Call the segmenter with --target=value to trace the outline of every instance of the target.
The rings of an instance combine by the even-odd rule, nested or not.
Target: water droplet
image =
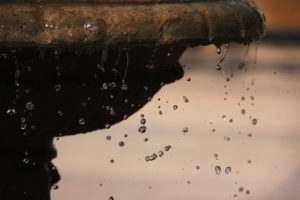
[[[143,126],[146,122],[146,119],[142,118],[140,121],[140,122]]]
[[[221,167],[220,166],[216,166],[215,169],[216,174],[219,175],[221,172]]]
[[[250,98],[253,102],[254,99],[254,96],[250,96]]]
[[[246,190],[245,194],[246,193],[248,196],[250,194],[250,190]]]
[[[139,127],[138,131],[141,133],[145,133],[147,129],[146,126],[142,126],[140,127]]]
[[[110,161],[111,165],[112,164],[115,162],[112,158]]]
[[[125,145],[126,144],[122,141],[121,141],[117,144],[121,147],[124,147]]]
[[[58,110],[58,114],[59,116],[63,116],[63,112],[60,110]]]
[[[107,137],[106,135],[106,140],[110,141],[112,138],[112,137],[108,135]]]
[[[128,88],[127,84],[124,83],[121,85],[121,89],[124,90],[128,90]]]
[[[105,125],[106,130],[107,128],[108,130],[111,126],[111,124],[107,123]]]
[[[25,108],[30,111],[34,109],[35,108],[35,104],[34,106],[33,102],[30,101],[25,104]]]
[[[54,185],[51,187],[55,190],[59,189],[59,186],[55,184],[56,185]]]
[[[245,68],[246,64],[243,62],[241,62],[238,66],[239,71],[240,70],[243,70]]]
[[[59,92],[61,90],[62,86],[60,84],[56,84],[54,87],[56,92]]]
[[[184,127],[182,130],[183,133],[187,133],[189,131],[188,127]]]
[[[227,174],[231,173],[231,167],[226,167],[225,170],[226,175]]]
[[[255,125],[257,124],[257,119],[255,118],[253,119],[252,120],[252,124]]]
[[[198,170],[200,170],[200,166],[197,165],[196,168]]]
[[[143,118],[145,117],[144,114],[141,114],[140,117]]]
[[[164,147],[164,149],[166,152],[170,150],[171,149],[171,145],[168,145]]]
[[[85,119],[84,118],[80,118],[78,122],[80,126],[81,125],[85,125]]]
[[[114,197],[111,196],[107,199],[110,200],[114,200]]]
[[[21,123],[21,128],[20,126],[21,130],[25,130],[27,126],[26,123],[22,122]]]
[[[190,102],[189,101],[189,99],[185,96],[183,96],[183,101],[186,103]]]
[[[236,199],[238,198],[238,195],[236,194],[234,194],[233,198]]]
[[[177,105],[173,105],[173,109],[176,110],[178,109],[178,106]]]
[[[159,157],[161,157],[165,154],[164,153],[163,151],[159,151],[158,154]]]
[[[7,111],[8,116],[9,115],[13,115],[16,114],[16,110],[13,108],[9,108]]]
[[[239,192],[243,192],[244,190],[243,186],[242,188],[241,186],[238,190]]]
[[[23,161],[24,164],[28,164],[29,162],[29,158],[24,158]]]
[[[221,65],[219,64],[216,65],[216,70],[219,71],[222,69]]]
[[[245,97],[243,95],[241,98],[241,101],[244,101],[245,99]]]
[[[244,109],[242,109],[241,112],[242,115],[245,115],[246,114],[246,110]]]
[[[186,81],[190,82],[191,80],[191,78],[187,78]]]
[[[222,119],[225,120],[226,120],[226,115],[222,115]]]
[[[233,119],[230,119],[229,122],[232,123],[233,121]]]
[[[218,46],[217,45],[216,51],[218,55],[221,54],[222,51],[220,47]]]

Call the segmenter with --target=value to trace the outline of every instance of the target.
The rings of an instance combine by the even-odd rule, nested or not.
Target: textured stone
[[[29,46],[33,45],[42,46],[64,46],[64,45],[108,47],[114,46],[143,45],[194,45],[214,43],[235,42],[250,42],[261,38],[264,33],[264,20],[263,16],[259,10],[251,1],[241,0],[230,0],[216,1],[200,0],[196,1],[164,0],[152,0],[151,3],[147,0],[120,0],[116,1],[111,5],[112,0],[73,0],[56,2],[47,0],[24,0],[6,1],[2,0],[0,6],[0,46]]]

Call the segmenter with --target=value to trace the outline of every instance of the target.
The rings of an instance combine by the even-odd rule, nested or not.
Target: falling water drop
[[[187,133],[189,131],[188,127],[184,127],[182,130],[183,133]]]
[[[78,121],[79,125],[85,125],[85,119],[84,118],[80,118]]]
[[[34,106],[33,102],[30,101],[25,104],[25,108],[30,111],[34,109],[35,108],[35,104]]]
[[[146,119],[142,118],[140,121],[140,122],[142,125],[146,124]]]
[[[257,125],[257,119],[255,118],[253,119],[252,120],[252,125]]]
[[[13,108],[9,108],[7,111],[8,116],[9,115],[13,115],[16,114],[16,110]]]
[[[186,103],[190,102],[189,101],[189,99],[185,96],[183,96],[183,101]]]
[[[55,190],[59,189],[59,186],[55,184],[56,185],[54,185],[51,187]]]
[[[246,110],[244,109],[242,109],[241,112],[242,115],[245,115],[246,114]]]
[[[168,145],[164,147],[164,149],[166,152],[170,150],[171,149],[171,145]]]
[[[231,172],[231,167],[226,167],[225,169],[225,173],[228,174],[232,173]]]
[[[147,128],[145,127],[147,126],[143,126],[139,127],[138,131],[141,133],[145,133]]]
[[[121,141],[117,144],[121,147],[124,147],[125,145],[126,144],[122,141]]]
[[[110,135],[107,135],[106,138],[106,140],[110,141],[112,138]]]
[[[165,154],[164,153],[163,151],[159,151],[158,154],[159,157],[161,157]]]
[[[216,174],[219,175],[221,172],[221,167],[220,166],[216,166],[215,169]]]

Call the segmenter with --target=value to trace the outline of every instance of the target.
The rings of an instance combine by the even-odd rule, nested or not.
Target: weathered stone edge
[[[241,0],[226,0],[214,2],[208,1],[196,3],[186,3],[135,5],[95,5],[57,4],[0,4],[0,46],[30,46],[34,45],[39,46],[92,46],[103,47],[137,45],[197,45],[214,43],[214,44],[230,42],[242,42],[247,43],[261,38],[264,34],[264,20],[263,16],[257,7],[252,2]]]

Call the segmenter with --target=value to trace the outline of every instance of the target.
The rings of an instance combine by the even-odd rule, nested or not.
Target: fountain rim
[[[216,0],[212,1],[206,0],[154,0],[154,3],[150,3],[149,0],[117,0],[125,3],[105,3],[111,0],[71,0],[72,3],[57,2],[44,2],[48,0],[29,0],[25,3],[21,3],[17,0],[8,3],[0,0],[0,47],[7,46],[39,46],[44,47],[81,46],[88,46],[106,48],[112,47],[145,46],[163,46],[167,45],[180,46],[191,46],[228,43],[230,42],[247,43],[261,39],[265,33],[265,20],[263,14],[259,9],[252,1],[238,0]],[[130,4],[133,2],[138,2],[138,4]],[[31,3],[38,1],[42,3]]]

